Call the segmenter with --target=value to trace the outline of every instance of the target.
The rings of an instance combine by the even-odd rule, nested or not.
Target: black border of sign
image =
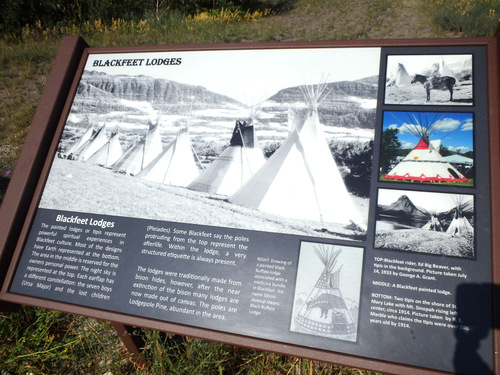
[[[498,37],[486,38],[392,40],[299,42],[193,45],[89,48],[83,39],[77,36],[70,36],[64,38],[50,74],[0,211],[0,279],[2,283],[0,308],[10,309],[19,304],[31,305],[136,326],[143,327],[268,351],[389,373],[423,374],[445,374],[440,371],[419,368],[395,363],[277,342],[149,319],[16,294],[8,291],[44,186],[65,122],[70,110],[73,95],[76,91],[85,61],[90,53],[146,52],[165,51],[202,51],[229,50],[345,47],[399,47],[482,46],[486,48],[487,60],[489,134],[491,229],[492,255],[493,332],[494,374],[500,374],[500,363],[498,356],[500,345],[500,296],[500,232],[494,229],[500,227],[500,173],[499,91],[500,78],[498,53],[500,42]]]

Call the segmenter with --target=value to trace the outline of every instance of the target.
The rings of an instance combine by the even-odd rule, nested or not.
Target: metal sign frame
[[[491,335],[492,371],[500,375],[499,336],[499,298],[498,285],[500,285],[500,239],[496,229],[500,227],[499,40],[496,38],[464,38],[465,39],[371,40],[371,41],[280,42],[281,43],[213,44],[213,45],[150,46],[147,47],[91,48],[79,37],[64,38],[28,134],[26,141],[0,210],[0,279],[3,281],[0,294],[3,309],[20,303],[116,322],[118,328],[123,325],[142,327],[359,368],[389,373],[419,374],[423,371],[432,375],[472,370],[459,367],[447,372],[432,366],[393,360],[375,350],[371,356],[350,349],[350,343],[339,343],[339,350],[316,346],[314,339],[290,342],[281,338],[239,333],[230,327],[227,331],[189,322],[187,324],[138,313],[124,313],[116,309],[97,308],[85,302],[82,303],[52,299],[27,292],[19,293],[13,291],[22,261],[23,249],[29,241],[30,233],[50,171],[53,160],[56,159],[61,138],[88,58],[102,54],[102,56],[137,54],[138,57],[148,53],[215,53],[229,50],[235,53],[257,50],[270,51],[382,48],[380,75],[387,74],[387,56],[424,55],[430,51],[431,56],[447,50],[451,54],[478,52],[482,57],[473,72],[482,71],[483,81],[473,81],[474,106],[457,106],[457,113],[473,112],[475,121],[486,121],[487,139],[476,133],[474,149],[484,148],[478,153],[489,160],[477,158],[486,162],[487,168],[477,167],[476,176],[489,179],[489,197],[476,198],[482,203],[475,209],[490,216],[485,229],[474,228],[491,244],[491,281],[480,285],[464,283],[466,297],[485,286],[480,293],[492,294],[484,297],[491,309],[488,313],[492,320],[488,327]],[[377,263],[383,268],[385,262],[380,254],[385,254],[371,243],[375,235],[374,228],[368,234],[369,239],[357,246],[346,240],[317,239],[317,243],[364,250],[362,258],[365,267],[360,274],[363,277],[362,293],[383,291],[378,284],[366,285],[366,280],[378,281],[373,264]],[[380,140],[384,112],[433,113],[439,111],[438,105],[428,107],[424,103],[396,105],[386,100],[384,88],[388,77],[379,77],[378,104],[375,137]],[[379,180],[378,167],[371,172],[376,187],[371,188],[369,226],[374,227],[375,213],[382,205],[380,190],[398,197],[399,190],[414,193],[423,189],[433,199],[429,189]],[[364,304],[358,312],[366,317],[369,298],[361,295],[361,304]],[[374,145],[374,166],[379,166],[380,145]],[[435,264],[453,264],[447,257],[436,257]],[[299,242],[305,250],[311,237],[303,235]],[[383,325],[372,325],[368,327],[377,328],[372,334],[383,334]],[[358,332],[355,343],[363,340],[364,332]],[[474,195],[482,194],[481,187],[475,186]],[[299,263],[293,262],[295,278]],[[405,259],[399,252],[393,259]],[[460,332],[457,334],[457,347],[460,346]],[[471,340],[466,331],[462,339]],[[361,273],[371,271],[367,279]],[[441,112],[451,113],[449,106]],[[478,261],[477,256],[471,256],[472,261]],[[488,86],[479,88],[479,82]],[[276,236],[277,243],[283,238]],[[368,268],[367,262],[374,263]]]

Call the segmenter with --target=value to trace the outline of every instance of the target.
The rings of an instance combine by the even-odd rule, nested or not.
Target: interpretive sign
[[[12,257],[0,297],[5,301],[63,310],[78,314],[386,372],[412,372],[480,374],[499,373],[494,328],[495,285],[498,281],[497,199],[499,186],[497,39],[296,43],[85,49],[58,121],[32,125],[56,129],[21,228]],[[12,212],[0,211],[14,231]]]

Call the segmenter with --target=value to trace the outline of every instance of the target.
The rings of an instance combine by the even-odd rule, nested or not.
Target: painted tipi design
[[[467,181],[467,178],[443,158],[439,152],[440,146],[440,140],[431,141],[431,137],[440,130],[436,120],[438,113],[429,121],[425,118],[413,116],[413,123],[407,125],[407,130],[412,134],[419,138],[419,141],[412,151],[391,170],[383,177],[386,179],[400,180],[412,182],[460,182]]]
[[[185,187],[195,179],[198,175],[199,171],[194,158],[189,137],[188,127],[187,126],[180,129],[174,141],[170,144],[136,176],[151,181],[159,182],[165,184]]]
[[[122,157],[115,162],[111,167],[118,171],[124,172],[128,174],[135,175],[139,173],[143,169],[155,158],[163,151],[163,145],[162,147],[160,129],[157,122],[155,125],[149,122],[148,127],[149,127],[148,132],[142,139],[133,145],[124,153]]]
[[[347,190],[344,182],[322,132],[318,114],[319,100],[326,88],[326,84],[305,88],[304,93],[308,106],[305,111],[292,111],[289,121],[290,129],[288,137],[280,147],[254,175],[231,197],[229,201],[243,206],[286,217],[347,225],[354,223],[360,228],[365,229],[366,225],[362,219]]]
[[[192,190],[225,195],[233,195],[247,181],[256,173],[265,162],[264,156],[255,134],[253,124],[237,120],[230,143],[230,145],[187,187]]]
[[[356,323],[350,313],[340,289],[340,274],[342,267],[337,265],[337,259],[343,249],[335,249],[330,245],[325,245],[317,244],[314,248],[315,253],[319,258],[324,266],[322,273],[295,318],[295,323],[296,329],[302,332],[323,336],[334,337],[353,335],[356,333]]]

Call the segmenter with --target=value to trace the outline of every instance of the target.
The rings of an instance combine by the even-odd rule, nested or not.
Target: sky
[[[383,117],[383,132],[388,128],[399,128],[398,137],[404,149],[412,148],[418,143],[419,138],[409,132],[409,125],[422,125],[429,124],[439,130],[431,138],[431,140],[441,140],[441,145],[448,147],[450,151],[462,153],[473,150],[473,118],[472,113],[452,112],[406,112],[386,111]]]
[[[334,82],[344,80],[355,80],[379,74],[380,48],[313,48],[287,49],[265,49],[206,51],[156,52],[117,53],[109,54],[90,53],[85,69],[105,72],[109,74],[142,75],[171,80],[182,83],[202,86],[214,92],[226,95],[248,105],[257,104],[284,88],[307,84],[317,84],[323,82]],[[122,66],[118,67],[102,66],[105,62],[120,59],[137,59],[137,66]],[[181,59],[179,65],[152,65],[153,59],[173,59]]]
[[[452,66],[457,63],[462,63],[472,59],[472,55],[467,55],[389,55],[387,58],[387,78],[391,77],[397,70],[398,63],[402,63],[410,76],[417,74],[423,74],[432,68],[433,64],[444,62],[445,66]]]

